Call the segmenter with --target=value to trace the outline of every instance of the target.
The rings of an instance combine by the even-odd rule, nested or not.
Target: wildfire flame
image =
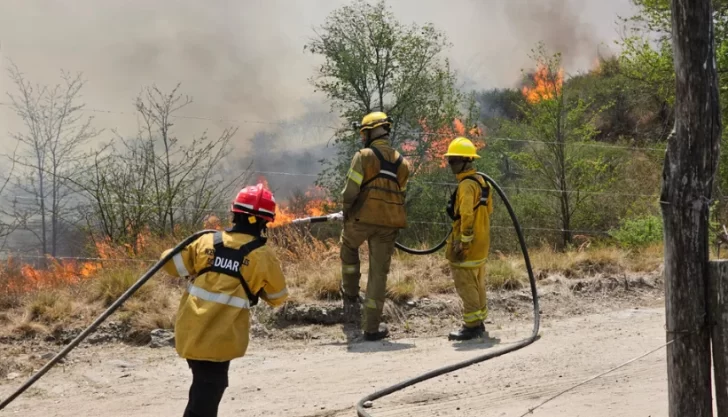
[[[560,92],[563,85],[563,69],[559,69],[555,74],[546,64],[540,62],[533,77],[534,87],[523,86],[522,93],[528,102],[532,104],[545,100],[552,99]]]
[[[593,62],[591,71],[597,74],[600,74],[602,69],[602,61],[600,57],[596,57]]]
[[[267,224],[269,228],[274,228],[287,225],[297,218],[319,216],[325,215],[329,211],[328,207],[334,204],[327,198],[325,190],[319,187],[313,186],[306,191],[304,195],[306,200],[305,205],[302,209],[296,210],[292,210],[286,202],[276,201],[275,220]],[[258,180],[266,189],[270,190],[268,182],[264,176],[260,176]]]
[[[480,140],[483,134],[482,129],[477,126],[467,129],[462,121],[456,118],[450,126],[444,126],[434,131],[428,124],[426,119],[419,120],[424,132],[423,140],[430,146],[422,162],[432,162],[429,167],[426,165],[423,169],[427,171],[435,167],[443,168],[447,165],[447,161],[444,156],[451,141],[459,136],[464,136],[469,138],[475,145],[477,149],[481,149],[485,146],[485,142]],[[406,152],[412,152],[416,150],[417,144],[413,142],[403,144],[402,149]]]
[[[71,284],[76,284],[90,277],[102,267],[100,263],[86,262],[80,263],[74,260],[61,260],[48,258],[49,266],[45,269],[38,269],[28,264],[18,265],[12,258],[8,258],[3,266],[3,274],[5,275],[2,279],[4,285],[0,286],[0,291],[7,293],[16,292],[25,292]]]

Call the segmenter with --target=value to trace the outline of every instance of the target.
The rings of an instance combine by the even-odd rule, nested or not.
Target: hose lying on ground
[[[176,246],[153,266],[117,300],[90,325],[42,368],[17,390],[0,403],[0,411],[4,408],[36,382],[55,365],[61,360],[74,348],[79,344],[116,310],[129,298],[148,280],[166,264],[175,255],[199,237],[205,234],[215,232],[215,230],[204,230],[195,233],[186,238]]]
[[[536,284],[522,231],[517,218],[505,194],[498,184],[485,174],[478,172],[494,187],[505,205],[513,222],[520,244],[529,278],[533,303],[533,329],[530,337],[507,347],[484,354],[471,359],[436,369],[415,377],[385,388],[364,397],[356,405],[358,417],[372,417],[365,409],[365,404],[429,379],[448,373],[518,350],[531,344],[537,339],[540,323],[540,311]],[[399,248],[409,253],[417,253],[417,251],[399,246]],[[435,250],[429,249],[418,253],[431,253]],[[444,247],[444,240],[436,246]]]

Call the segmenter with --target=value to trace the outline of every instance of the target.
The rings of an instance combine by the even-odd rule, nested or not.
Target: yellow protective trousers
[[[485,279],[485,264],[475,268],[463,268],[451,267],[452,275],[457,292],[461,299],[463,304],[463,320],[466,327],[476,327],[483,323],[487,316],[488,311],[487,306]]]
[[[365,332],[374,332],[378,331],[385,300],[387,279],[399,229],[389,227],[358,223],[350,221],[344,223],[341,239],[341,245],[340,256],[342,264],[342,283],[343,291],[346,295],[359,297],[360,268],[359,248],[366,240],[369,248],[369,274],[366,287],[366,297],[364,302],[363,321],[362,325]]]

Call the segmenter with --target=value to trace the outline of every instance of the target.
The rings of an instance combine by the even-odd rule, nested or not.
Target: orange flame
[[[79,283],[81,281],[89,278],[102,267],[100,263],[85,262],[80,264],[74,260],[60,260],[48,258],[50,264],[48,268],[44,269],[37,269],[30,265],[26,264],[20,266],[18,275],[15,280],[8,283],[3,291],[21,291],[26,292],[46,288],[50,288],[59,286]],[[6,266],[8,270],[12,270],[14,262],[11,258],[6,261]]]
[[[524,86],[522,89],[522,93],[528,102],[532,104],[545,100],[553,99],[560,92],[563,85],[563,69],[559,69],[557,73],[554,73],[548,66],[543,63],[539,63],[536,71],[534,75],[534,83],[533,87]]]
[[[485,142],[481,138],[483,134],[482,130],[479,126],[474,126],[468,130],[460,119],[455,118],[451,126],[444,126],[435,131],[429,126],[426,119],[421,119],[420,124],[424,132],[423,137],[423,141],[428,145],[428,149],[422,162],[433,162],[434,166],[442,168],[447,166],[447,161],[444,156],[451,141],[459,136],[467,136],[476,146],[478,150],[485,146]],[[413,152],[418,146],[414,143],[406,143],[401,148],[406,152]],[[431,167],[424,167],[425,171]]]
[[[329,211],[328,208],[334,204],[326,197],[326,193],[323,188],[312,186],[305,193],[305,206],[297,210],[292,210],[287,201],[276,201],[275,220],[267,224],[269,228],[274,228],[290,224],[295,219],[299,218],[325,215]],[[269,189],[268,182],[264,176],[260,176],[257,181],[262,183],[266,189]]]
[[[601,59],[598,57],[596,57],[593,62],[592,65],[592,71],[597,73],[601,72]]]
[[[274,228],[290,224],[294,219],[295,221],[295,216],[289,213],[287,209],[278,204],[277,203],[275,213],[275,221],[268,223],[268,228]]]
[[[257,182],[262,184],[265,190],[270,190],[270,188],[267,179],[263,176],[262,175],[258,177],[258,181]]]
[[[305,204],[304,213],[299,213],[308,216],[324,216],[335,203],[329,199],[325,190],[321,187],[313,186],[306,191],[305,196],[309,201]]]

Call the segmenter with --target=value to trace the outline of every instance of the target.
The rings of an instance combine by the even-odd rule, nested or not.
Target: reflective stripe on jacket
[[[179,304],[175,326],[175,343],[178,354],[187,359],[221,362],[244,356],[248,346],[250,325],[249,318],[250,302],[239,279],[230,275],[210,271],[199,275],[190,282]],[[284,277],[279,263],[272,249],[267,246],[262,246],[240,260],[239,270],[253,294],[257,294],[270,305],[274,307],[284,303],[288,294]],[[210,266],[214,259],[214,234],[206,234],[199,238],[173,257],[163,268],[170,275],[178,277],[190,277]],[[236,232],[222,232],[223,245],[229,248],[237,248],[254,240],[253,236]],[[163,258],[170,250],[166,250],[162,255]]]
[[[493,211],[493,204],[492,193],[489,193],[487,203],[474,210],[475,206],[479,203],[482,193],[482,187],[486,185],[482,177],[477,176],[475,168],[457,175],[458,184],[454,212],[461,217],[452,223],[453,230],[447,242],[446,257],[450,262],[451,266],[463,268],[477,268],[485,263],[488,256],[490,244],[490,218]],[[453,249],[455,240],[471,244],[464,259],[460,260],[456,259]],[[478,183],[471,179],[465,178],[476,175]]]
[[[404,157],[397,168],[397,172],[392,172],[386,169],[382,169],[379,159],[373,150],[369,148],[365,148],[356,153],[352,160],[350,168],[347,174],[346,185],[342,193],[344,210],[348,218],[360,223],[397,228],[404,228],[408,225],[404,203],[407,183],[412,169],[410,163]],[[370,147],[375,147],[386,161],[395,163],[400,156],[399,152],[392,148],[388,139],[378,139],[373,141]]]

